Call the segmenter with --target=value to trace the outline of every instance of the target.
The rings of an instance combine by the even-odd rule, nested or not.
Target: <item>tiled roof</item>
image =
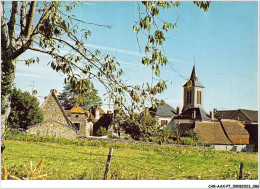
[[[74,106],[71,110],[70,108],[70,112],[73,113],[85,113],[85,112],[82,108],[78,106]]]
[[[245,114],[251,121],[258,122],[258,111],[253,110],[239,109],[239,110]]]
[[[247,130],[245,129],[243,124],[235,120],[227,119],[222,119],[220,121],[225,131],[229,138],[233,143],[240,144],[249,144],[249,134]]]
[[[258,111],[253,110],[239,109],[237,110],[227,110],[217,111],[214,115],[215,118],[220,119],[231,119],[234,114],[238,111],[239,111],[249,118],[251,121],[258,122]]]
[[[196,108],[188,108],[185,110],[180,114],[174,117],[173,119],[192,119],[193,112],[196,111],[196,120],[206,121],[211,119],[210,118],[210,117],[202,108],[198,107],[194,107]]]
[[[237,110],[225,110],[221,111],[217,111],[214,115],[215,118],[220,119],[230,119],[231,117]]]
[[[196,121],[195,124],[195,132],[196,132],[199,139],[200,140],[204,142],[216,144],[232,144],[232,143],[228,138],[222,128],[221,124],[218,122],[202,122]]]
[[[228,135],[230,134],[231,135],[248,135],[248,133],[245,128],[244,130],[244,125],[238,121],[229,119],[221,119],[220,121],[222,124],[225,130]]]
[[[158,116],[167,117],[171,117],[175,115],[176,110],[168,104],[165,103],[165,104],[164,108],[160,103],[157,108],[158,109],[154,109],[151,107],[150,106],[149,111],[151,115],[152,116]]]

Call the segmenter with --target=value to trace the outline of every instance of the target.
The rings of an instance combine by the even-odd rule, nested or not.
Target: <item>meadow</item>
[[[98,141],[60,139],[52,137],[45,137],[14,134],[9,133],[5,142],[6,148],[4,152],[2,168],[5,165],[9,174],[14,175],[20,178],[27,176],[32,162],[33,168],[37,166],[43,157],[45,157],[42,167],[39,174],[48,174],[44,179],[53,180],[103,180],[109,147],[113,147],[113,153],[110,170],[109,179],[114,180],[173,180],[238,180],[240,162],[244,162],[243,179],[247,180],[251,179],[255,180],[258,179],[258,153],[237,152],[225,151],[217,151],[207,148],[201,148],[189,146],[172,146],[164,145],[152,146],[141,144],[127,144]]]

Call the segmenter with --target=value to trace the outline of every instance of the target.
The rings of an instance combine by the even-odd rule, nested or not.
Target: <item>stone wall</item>
[[[92,124],[91,119],[88,118],[87,114],[83,113],[72,113],[70,117],[71,122],[76,125],[80,125],[79,126],[77,129],[78,136],[81,137],[92,136],[93,134],[93,122]]]
[[[77,137],[76,130],[66,125],[65,125],[53,120],[49,120],[35,125],[30,126],[26,132],[27,134],[31,134],[43,136],[48,136],[64,138],[70,139],[74,139]]]
[[[50,120],[54,120],[65,125],[67,125],[68,124],[66,119],[65,116],[64,116],[60,106],[58,104],[53,95],[50,95],[46,102],[44,102],[44,103],[41,107],[43,113],[44,119],[43,117],[43,122],[46,121]]]
[[[93,134],[93,124],[92,122],[88,122],[84,125],[81,125],[79,130],[77,134],[77,137],[85,137],[92,136]]]

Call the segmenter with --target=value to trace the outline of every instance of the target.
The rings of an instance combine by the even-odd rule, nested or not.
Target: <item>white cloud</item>
[[[21,73],[16,73],[15,76],[28,77],[46,77],[48,76],[40,75],[33,74]]]
[[[139,52],[131,51],[123,49],[115,48],[110,47],[101,45],[89,44],[85,45],[85,46],[98,49],[106,50],[108,51],[120,53],[130,55],[142,57],[147,55],[144,54]],[[169,61],[173,63],[185,63],[187,64],[188,62],[176,59],[171,58],[167,58],[168,60]]]

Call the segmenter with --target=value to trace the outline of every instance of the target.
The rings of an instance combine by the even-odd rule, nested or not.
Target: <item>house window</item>
[[[197,104],[201,104],[201,91],[197,91]]]
[[[78,118],[79,116],[77,113],[75,117]]]
[[[80,123],[74,123],[74,125],[75,125],[77,130],[79,130],[80,127]]]
[[[161,126],[167,125],[168,123],[168,121],[166,120],[161,120]]]

